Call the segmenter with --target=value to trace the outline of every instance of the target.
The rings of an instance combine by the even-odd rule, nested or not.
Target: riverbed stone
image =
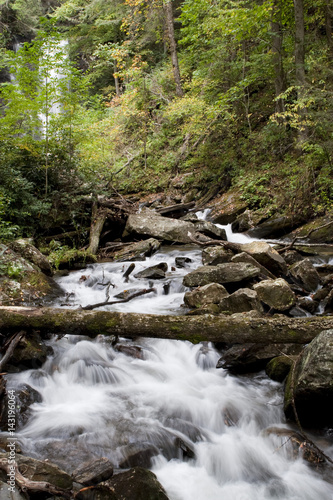
[[[280,355],[282,356],[277,356],[270,360],[267,364],[265,368],[266,373],[268,377],[275,381],[279,382],[283,382],[285,380],[289,373],[294,361],[296,360],[296,356],[292,356]]]
[[[273,214],[273,216],[266,220],[256,225],[256,227],[250,228],[247,232],[248,235],[255,238],[269,238],[273,239],[280,238],[286,235],[295,228],[300,226],[304,219],[290,215]]]
[[[232,191],[229,191],[214,199],[214,204],[211,211],[209,215],[211,219],[214,223],[223,224],[227,224],[231,223],[235,220],[237,216],[245,211],[247,207],[247,203],[241,199],[241,193],[236,189]]]
[[[326,426],[332,427],[333,421],[332,417],[333,383],[332,375],[333,371],[333,330],[327,330],[322,332],[304,348],[295,368],[293,377],[291,372],[288,377],[285,392],[284,410],[287,417],[293,420],[295,419],[292,404],[292,394],[294,397],[297,413],[302,425],[320,428]]]
[[[183,279],[184,286],[191,287],[200,286],[212,283],[218,283],[223,284],[247,281],[259,275],[261,270],[259,268],[247,263],[226,263],[224,264],[220,264],[216,266],[202,266],[187,274]]]
[[[272,246],[267,243],[263,241],[254,241],[254,242],[242,244],[241,246],[242,250],[252,256],[253,258],[270,271],[276,276],[285,275],[288,271],[286,262],[283,258]]]
[[[160,216],[153,212],[145,212],[141,214],[131,214],[128,218],[123,235],[124,238],[130,236],[149,236],[161,240],[182,243],[192,243],[197,237],[197,233],[200,233],[199,229],[205,230],[204,229],[207,225],[196,226],[196,223],[175,219]],[[215,238],[220,239],[226,239],[225,234],[226,233],[220,232],[214,235]]]
[[[0,496],[1,500],[27,500],[27,498],[24,494],[20,492],[18,488],[14,488],[14,491],[10,490],[9,489],[7,482],[1,481],[0,479]]]
[[[194,222],[195,229],[196,231],[209,237],[215,239],[220,239],[225,241],[227,240],[226,233],[224,228],[217,227],[216,225],[208,221],[203,220],[199,220]]]
[[[227,314],[231,314],[252,311],[250,310],[255,310],[261,313],[263,312],[263,308],[256,291],[248,288],[242,288],[225,297],[221,300],[219,304],[220,312]]]
[[[165,278],[165,274],[168,269],[168,264],[164,262],[158,264],[157,265],[151,266],[135,274],[134,276],[139,279],[161,279]]]
[[[310,260],[307,258],[297,263],[290,267],[290,273],[295,279],[306,291],[311,292],[316,291],[321,282],[321,278]]]
[[[316,219],[309,222],[305,224],[300,228],[292,232],[289,236],[292,240],[296,234],[299,238],[303,238],[311,243],[333,243],[333,222],[332,215],[328,215]]]
[[[72,474],[73,480],[78,483],[89,486],[94,485],[107,480],[111,478],[113,474],[113,465],[108,458],[104,457],[81,464],[77,469],[75,469]]]
[[[295,356],[301,351],[302,346],[298,344],[277,344],[246,343],[242,344],[237,344],[230,346],[223,352],[223,356],[219,360],[217,364],[217,368],[222,368],[227,369],[230,373],[237,374],[256,372],[264,369],[269,361],[282,353],[289,356]]]
[[[135,467],[123,473],[115,475],[109,480],[106,483],[116,495],[117,498],[123,500],[168,500],[166,493],[162,486],[158,481],[156,475],[152,472],[146,469],[139,467]]]
[[[48,355],[52,353],[52,348],[48,347],[42,340],[38,332],[37,331],[33,331],[22,338],[16,347],[7,367],[7,372],[15,372],[27,369],[32,369],[40,368],[45,361]]]
[[[184,301],[185,305],[191,308],[200,308],[209,304],[218,304],[223,298],[228,296],[229,294],[223,285],[216,283],[211,283],[206,285],[198,287],[192,291],[185,293],[184,297]]]
[[[254,285],[253,284],[253,289],[257,292],[259,299],[265,304],[274,309],[278,311],[285,311],[290,309],[296,302],[296,298],[295,294],[291,289],[288,284],[284,279],[280,278],[275,280],[264,280]]]
[[[261,274],[265,276],[270,278],[275,279],[275,276],[266,268],[262,265],[249,254],[245,252],[240,252],[232,257],[231,262],[244,262],[249,263],[255,266],[260,268],[261,272]]]
[[[161,242],[154,238],[148,238],[150,239],[140,241],[127,245],[114,253],[113,258],[114,261],[122,262],[127,261],[140,261],[145,260],[146,257],[150,256],[156,252],[161,247]]]
[[[202,252],[202,261],[203,265],[213,265],[213,266],[224,263],[230,262],[234,254],[232,251],[222,246],[211,246],[206,248]]]

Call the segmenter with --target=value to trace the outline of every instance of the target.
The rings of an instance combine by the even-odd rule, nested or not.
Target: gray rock
[[[260,273],[260,269],[250,264],[244,263],[226,263],[224,264],[220,264],[216,266],[202,266],[188,274],[184,277],[183,282],[184,286],[191,287],[200,286],[212,283],[216,283],[225,284],[246,281],[259,275]]]
[[[291,275],[302,285],[304,289],[310,292],[315,291],[320,284],[321,283],[321,279],[318,273],[309,258],[307,258],[291,266],[290,271]]]
[[[131,235],[141,235],[150,236],[161,240],[182,243],[192,243],[192,238],[196,238],[196,233],[199,232],[196,224],[186,221],[164,217],[160,216],[153,212],[149,213],[146,212],[141,214],[133,214],[129,216],[126,225],[123,235],[123,237]],[[216,234],[214,238],[220,238]],[[222,237],[221,239],[226,239]]]
[[[14,352],[7,369],[10,372],[24,370],[28,368],[40,368],[45,361],[48,355],[52,352],[52,348],[47,347],[36,330],[33,332],[28,334],[21,339]]]
[[[285,397],[284,410],[287,417],[293,419],[295,418],[292,406],[292,394],[293,394],[299,419],[304,426],[319,427],[327,426],[332,427],[333,423],[332,411],[333,389],[332,375],[333,371],[333,330],[327,330],[322,332],[312,341],[305,347],[296,366],[294,376],[294,388],[292,373],[288,376],[285,392]]]
[[[249,263],[255,266],[260,268],[262,274],[267,277],[274,279],[275,279],[275,276],[267,269],[263,266],[249,254],[245,252],[242,252],[237,254],[232,257],[231,262],[242,262]]]
[[[266,373],[268,377],[275,381],[279,382],[283,382],[289,373],[294,361],[296,360],[296,357],[282,355],[272,358],[268,363],[265,368]]]
[[[149,256],[156,252],[160,247],[161,243],[157,240],[153,238],[149,238],[149,239],[133,243],[120,250],[116,251],[112,259],[119,262],[145,260],[146,256]]]
[[[213,265],[213,266],[231,261],[231,260],[234,255],[232,251],[221,246],[212,246],[204,249],[202,253],[202,259],[203,265]]]
[[[113,474],[113,465],[108,458],[103,457],[81,464],[72,474],[73,480],[78,483],[89,486],[94,485],[107,480],[111,478]]]
[[[263,312],[263,308],[258,298],[257,292],[253,290],[247,288],[243,288],[238,290],[230,295],[224,298],[220,301],[219,306],[221,312],[231,314],[245,312],[255,310],[262,313]]]
[[[257,293],[260,300],[264,303],[270,307],[275,309],[279,311],[284,311],[288,310],[295,305],[296,299],[295,293],[291,289],[288,284],[284,279],[280,278],[275,280],[265,280],[258,283],[253,286],[253,288]]]
[[[243,251],[249,254],[258,262],[270,271],[276,276],[287,273],[287,265],[285,261],[281,255],[272,247],[268,243],[261,241],[256,241],[250,243],[242,244],[241,247]]]
[[[18,239],[10,243],[10,248],[13,250],[25,259],[34,264],[43,272],[48,275],[52,275],[52,270],[49,262],[47,258],[33,245],[33,241],[31,238],[27,239]]]
[[[198,220],[197,222],[194,222],[195,230],[211,238],[224,240],[225,242],[227,239],[225,230],[222,228],[217,227],[217,226],[210,222],[202,220]]]
[[[135,274],[134,276],[139,279],[143,278],[148,279],[161,279],[165,278],[165,274],[168,268],[168,267],[167,263],[162,262],[154,266],[149,267]]]
[[[248,343],[244,344],[236,344],[228,348],[220,359],[217,364],[217,368],[223,368],[227,369],[232,373],[237,374],[255,372],[264,369],[266,365],[269,361],[277,356],[281,355],[281,352],[289,356],[298,354],[302,348],[299,344],[259,344]]]
[[[184,296],[184,302],[188,307],[193,308],[200,308],[209,304],[218,304],[225,297],[229,295],[227,291],[224,286],[217,283],[212,283],[199,287],[190,292],[186,292]]]
[[[123,473],[115,475],[113,478],[106,483],[113,490],[116,495],[116,497],[122,500],[169,500],[162,486],[158,481],[154,473],[146,469],[140,467],[136,467]]]
[[[0,496],[1,500],[25,500],[28,498],[23,494],[22,494],[16,486],[14,489],[14,491],[10,490],[8,484],[0,480]]]
[[[187,257],[176,257],[175,260],[175,264],[177,268],[185,268],[186,266],[186,264],[190,264],[192,261],[193,260]]]

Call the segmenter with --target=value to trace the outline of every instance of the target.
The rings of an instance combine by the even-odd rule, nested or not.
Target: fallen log
[[[115,335],[126,337],[142,337],[161,338],[179,340],[188,340],[194,343],[205,341],[232,343],[293,343],[306,344],[322,331],[333,328],[333,316],[318,317],[291,318],[283,315],[261,316],[257,314],[245,313],[215,316],[211,315],[189,316],[158,315],[101,311],[85,311],[79,309],[33,308],[0,306],[0,328],[3,333],[17,332],[21,329],[28,330],[37,329],[43,337],[53,333],[85,335],[93,338],[100,334],[108,336]]]

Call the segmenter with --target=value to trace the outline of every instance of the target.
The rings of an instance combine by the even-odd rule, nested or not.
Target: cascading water
[[[23,452],[39,458],[46,458],[70,472],[81,462],[94,457],[106,456],[118,467],[124,468],[139,464],[151,467],[166,490],[170,500],[332,500],[333,487],[299,457],[295,458],[288,437],[278,437],[279,432],[267,432],[268,428],[287,429],[282,410],[282,389],[280,384],[272,382],[262,373],[248,377],[235,377],[215,367],[220,353],[210,344],[193,345],[189,342],[145,339],[121,339],[115,344],[102,336],[93,341],[80,337],[66,336],[60,339],[53,338],[49,342],[54,351],[42,368],[8,376],[8,387],[17,388],[23,383],[31,386],[41,394],[43,400],[32,405],[30,419],[17,435]],[[184,290],[181,281],[183,275],[201,264],[200,251],[184,247],[171,247],[136,265],[127,283],[122,276],[130,263],[106,263],[91,265],[84,270],[73,272],[59,279],[59,284],[67,291],[67,296],[58,300],[55,305],[69,307],[97,303],[131,288],[146,288],[152,285],[157,291],[122,304],[104,307],[104,309],[159,314],[181,314],[187,311],[181,307]],[[143,280],[135,277],[136,272],[162,261],[168,263],[168,270],[165,280]],[[175,256],[185,256],[191,259],[184,268],[175,268]],[[328,443],[325,453],[332,453],[333,449]]]

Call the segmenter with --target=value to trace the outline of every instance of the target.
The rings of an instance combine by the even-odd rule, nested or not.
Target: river
[[[48,459],[70,472],[81,462],[94,457],[107,456],[117,468],[133,466],[138,463],[150,467],[164,487],[170,500],[333,500],[333,488],[300,457],[294,457],[287,437],[267,436],[265,428],[290,429],[283,416],[283,386],[268,379],[264,372],[249,376],[231,376],[224,370],[215,368],[220,354],[210,343],[194,345],[188,342],[146,339],[119,339],[121,348],[101,336],[94,340],[66,335],[61,338],[54,337],[48,341],[54,352],[40,369],[26,371],[8,376],[8,387],[18,388],[22,383],[30,385],[41,394],[42,400],[33,404],[30,419],[17,435],[23,452],[34,457]],[[147,260],[135,263],[135,268],[127,284],[122,276],[129,264],[108,262],[90,265],[84,270],[75,271],[57,280],[68,294],[55,302],[56,307],[77,307],[102,301],[131,288],[146,288],[153,284],[157,291],[122,304],[104,307],[114,310],[158,314],[184,314],[182,276],[201,264],[201,251],[193,247],[164,247]],[[135,273],[158,262],[167,262],[168,270],[166,280],[144,280],[135,278]],[[332,442],[322,433],[320,443],[327,453],[333,454]],[[183,256],[192,259],[184,268],[175,267],[175,258]]]

